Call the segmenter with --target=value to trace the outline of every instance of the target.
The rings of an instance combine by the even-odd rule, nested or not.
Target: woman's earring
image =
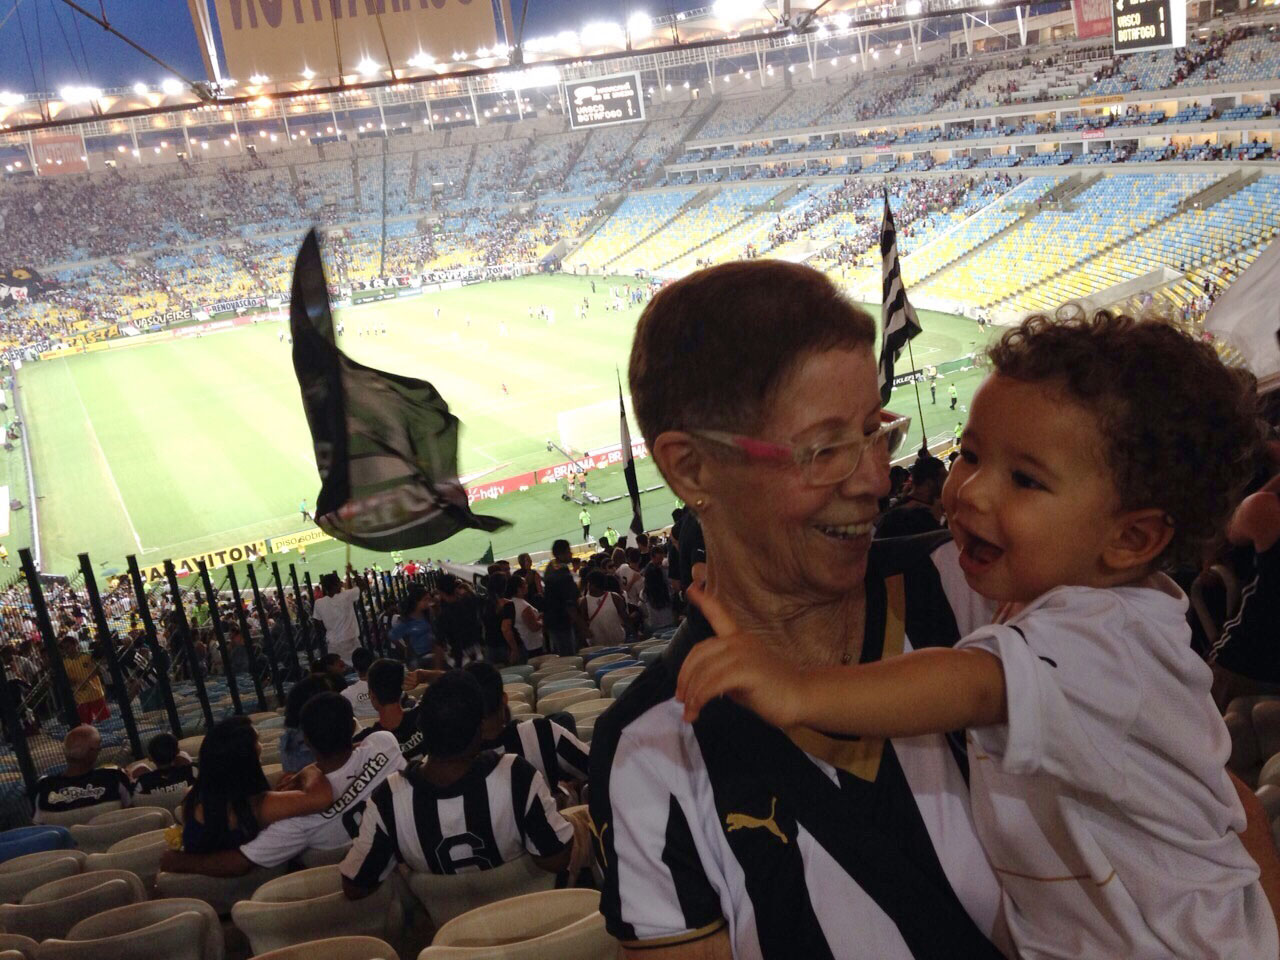
[[[705,499],[700,498],[695,501],[695,507],[698,509],[702,509],[705,504]]]

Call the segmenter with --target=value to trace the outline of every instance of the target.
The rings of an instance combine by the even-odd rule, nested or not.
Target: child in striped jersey
[[[1259,869],[1237,835],[1246,827],[1243,806],[1225,767],[1231,743],[1210,695],[1211,671],[1191,650],[1186,596],[1160,569],[1162,562],[1192,558],[1220,530],[1250,470],[1256,443],[1251,394],[1206,345],[1164,324],[1102,314],[1056,321],[1031,317],[989,350],[993,371],[979,390],[942,499],[968,587],[1003,606],[995,624],[976,630],[953,648],[925,650],[864,666],[801,671],[783,666],[696,588],[691,591],[718,635],[694,648],[683,666],[677,694],[690,721],[714,697],[727,694],[784,729],[802,726],[863,737],[902,737],[967,728],[973,815],[979,838],[1001,881],[1005,916],[1020,957],[1274,958],[1280,950],[1274,915],[1259,880]]]

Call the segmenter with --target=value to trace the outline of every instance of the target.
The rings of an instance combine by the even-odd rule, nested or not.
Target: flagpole
[[[922,403],[919,387],[919,377],[913,375],[913,384],[915,388],[919,417],[919,420],[922,433],[922,452],[928,453],[928,439],[924,421]],[[914,375],[917,371],[914,361],[910,339],[907,343],[909,358]]]

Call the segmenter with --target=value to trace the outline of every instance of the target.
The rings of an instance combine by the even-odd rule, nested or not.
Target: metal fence
[[[71,726],[91,721],[103,737],[100,763],[127,765],[144,757],[149,739],[162,732],[180,738],[202,734],[214,723],[230,715],[263,713],[281,708],[290,685],[318,665],[326,650],[322,629],[311,617],[315,593],[310,571],[269,559],[208,571],[202,562],[197,572],[181,577],[170,560],[163,564],[164,578],[145,584],[135,557],[127,558],[128,572],[101,583],[88,554],[81,554],[79,574],[71,578],[38,575],[29,551],[21,550],[21,564],[0,581],[0,714],[5,742],[0,747],[0,829],[29,821],[31,795],[38,777],[65,769],[62,742]],[[362,593],[356,607],[361,644],[380,656],[405,657],[389,640],[389,623],[415,582],[432,589],[439,573],[420,569],[415,575],[371,569],[353,574]]]

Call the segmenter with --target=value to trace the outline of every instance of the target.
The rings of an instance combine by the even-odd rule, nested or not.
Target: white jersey
[[[360,679],[351,684],[342,691],[341,695],[352,703],[355,719],[369,719],[378,717],[377,711],[373,708],[370,701],[368,684],[367,680]]]
[[[255,865],[271,867],[284,863],[308,849],[336,849],[346,847],[359,834],[360,820],[372,791],[384,782],[389,775],[405,768],[405,762],[396,737],[388,732],[378,730],[354,745],[350,758],[342,768],[326,775],[333,789],[334,802],[323,812],[279,821],[267,827],[254,839],[240,848],[241,853]]]
[[[594,645],[617,645],[625,642],[625,626],[614,602],[615,594],[607,592],[599,597],[588,596],[584,598],[590,639]]]
[[[1064,586],[1049,591],[1005,623],[980,628],[956,646],[989,651],[1003,662],[1008,704],[1007,724],[970,730],[971,803],[979,837],[1001,880],[1004,912],[1022,958],[1124,957],[1133,960],[1180,957],[1251,959],[1278,955],[1277,925],[1258,880],[1259,870],[1239,839],[1246,815],[1225,769],[1231,739],[1210,696],[1211,670],[1191,648],[1186,597],[1172,581],[1160,574],[1146,585],[1103,589]]]
[[[524,621],[525,611],[533,609],[531,604],[521,598],[514,598],[513,602],[515,606],[516,614],[514,621],[515,631],[525,650],[532,654],[543,650],[545,642],[543,629],[532,630]]]
[[[328,652],[340,654],[348,663],[351,655],[359,644],[359,632],[355,606],[359,601],[360,593],[358,588],[347,588],[332,596],[323,596],[315,601],[312,616],[325,625],[325,635]]]

